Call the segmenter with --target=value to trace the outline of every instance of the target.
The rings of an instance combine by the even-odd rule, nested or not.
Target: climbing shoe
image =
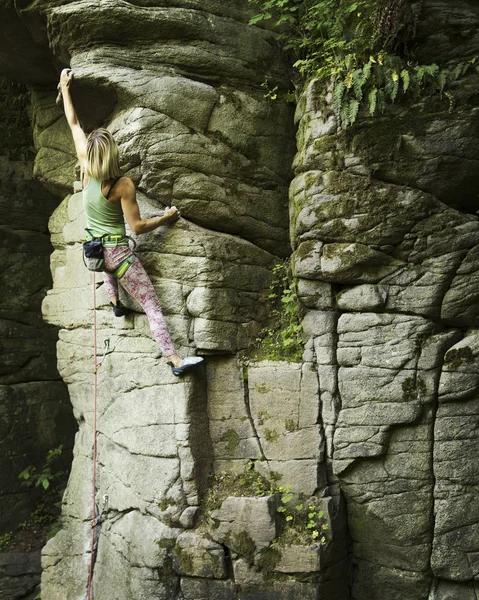
[[[171,367],[173,375],[178,377],[182,375],[186,371],[201,364],[205,360],[201,357],[186,357],[181,360],[180,366],[176,367],[170,362],[167,363]]]
[[[118,300],[116,305],[115,305],[111,302],[110,301],[110,305],[116,317],[120,317],[124,316],[130,312],[130,311],[127,307],[123,306],[119,300]]]

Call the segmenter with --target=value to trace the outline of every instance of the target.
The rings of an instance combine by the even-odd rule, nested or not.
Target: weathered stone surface
[[[179,531],[167,527],[154,517],[143,515],[135,510],[104,521],[101,530],[92,588],[94,595],[107,596],[115,589],[115,594],[119,599],[156,597],[164,599],[171,598],[178,586],[177,578],[171,569],[171,560],[166,546],[173,543]],[[82,597],[85,592],[89,566],[89,555],[84,556],[91,536],[89,523],[82,524],[76,519],[47,544],[43,551],[42,565],[44,569],[42,580],[42,590],[48,589],[49,597],[53,600],[68,597]]]
[[[38,586],[41,574],[40,551],[35,552],[23,553],[4,552],[0,553],[0,588],[3,598],[10,600],[33,600],[37,594]]]
[[[477,562],[479,542],[478,531],[479,518],[477,496],[479,485],[477,473],[478,450],[476,437],[479,424],[478,379],[479,365],[477,357],[479,337],[476,330],[471,330],[465,338],[449,349],[446,354],[439,387],[439,404],[435,426],[434,468],[435,484],[435,508],[434,537],[431,566],[435,575],[439,578],[462,582],[477,579]],[[458,591],[443,593],[444,597],[457,597]]]
[[[201,579],[195,578],[181,577],[181,589],[184,599],[185,600],[234,600],[235,596],[234,583],[230,580],[223,581],[219,580]]]
[[[259,331],[260,323],[265,314],[265,307],[259,300],[269,281],[273,257],[250,243],[226,234],[214,233],[185,221],[170,228],[145,236],[145,240],[138,240],[137,252],[159,290],[160,299],[166,298],[163,307],[172,332],[173,339],[181,346],[195,345],[200,350],[232,352],[248,344],[255,333]],[[48,320],[63,327],[71,328],[91,322],[91,275],[82,265],[80,242],[84,228],[80,193],[65,200],[66,206],[60,206],[51,218],[51,226],[56,250],[52,258],[55,269],[55,282],[43,304],[43,311]],[[132,328],[132,317],[127,317],[118,324],[119,328]],[[108,306],[102,289],[97,300],[100,308]],[[137,311],[142,309],[125,297],[125,304],[130,305]],[[150,206],[145,199],[146,215]],[[159,242],[163,251],[159,255]]]
[[[379,286],[365,284],[357,286],[349,290],[346,290],[337,295],[337,300],[338,308],[345,311],[372,312],[382,310],[385,306],[387,295],[387,288],[383,288]]]
[[[282,475],[281,484],[291,484],[294,491],[312,494],[318,486],[319,469],[317,467],[323,454],[323,442],[321,426],[318,422],[319,412],[317,375],[311,367],[293,363],[265,361],[256,365],[250,365],[248,372],[248,384],[251,413],[269,469]]]
[[[476,426],[478,375],[477,321],[478,221],[476,213],[479,185],[475,168],[478,142],[475,97],[479,88],[476,75],[470,75],[457,84],[457,107],[451,115],[436,97],[413,106],[392,106],[380,120],[363,118],[347,131],[339,130],[334,116],[324,106],[329,101],[320,81],[311,81],[297,105],[298,153],[294,161],[295,177],[290,189],[290,212],[294,270],[299,279],[299,297],[304,307],[305,358],[317,363],[329,489],[345,493],[354,566],[351,596],[354,600],[474,598],[475,558],[479,548],[477,537]],[[454,8],[443,0],[425,2],[418,21],[418,54],[426,61],[462,59],[477,51],[477,8],[473,2],[459,1]],[[333,292],[332,301],[322,303],[320,292],[326,284]],[[459,43],[451,42],[458,27],[464,33]]]
[[[245,395],[245,374],[243,368],[236,359],[216,358],[208,361],[207,370],[208,392],[208,410],[209,424],[215,462],[215,471],[217,472],[244,464],[249,460],[262,458],[260,444],[251,416],[247,397]]]
[[[275,567],[275,571],[286,573],[309,573],[321,571],[321,552],[320,547],[292,545],[287,545],[280,548],[281,554],[281,558]]]
[[[252,586],[239,591],[238,598],[242,600],[255,600],[259,597],[263,600],[294,600],[299,597],[306,600],[315,600],[318,596],[318,584],[310,583],[303,583],[288,579],[272,583],[268,587],[260,586]]]
[[[267,311],[263,301],[276,257],[289,254],[285,194],[292,150],[288,107],[264,99],[261,84],[267,77],[286,90],[288,77],[271,30],[246,26],[254,7],[211,0],[147,1],[147,5],[43,1],[16,4],[21,25],[42,49],[38,65],[25,75],[31,84],[49,79],[42,55],[75,68],[74,97],[86,129],[106,124],[119,140],[125,172],[136,182],[142,214],[149,217],[173,202],[185,217],[176,225],[144,237],[138,249],[162,301],[168,323],[181,352],[210,352],[204,373],[179,381],[157,360],[145,317],[132,302],[133,315],[113,322],[103,290],[99,289],[99,346],[109,339],[111,351],[100,370],[99,469],[98,497],[109,496],[94,577],[97,595],[139,599],[232,600],[323,598],[330,600],[467,600],[477,595],[477,427],[479,378],[478,293],[479,221],[475,214],[478,191],[477,76],[470,74],[456,84],[454,111],[440,97],[391,107],[378,119],[361,118],[350,130],[340,131],[321,81],[311,81],[297,105],[298,147],[290,193],[291,236],[305,342],[304,364],[240,364],[235,356],[256,337]],[[43,304],[46,319],[62,328],[58,347],[60,371],[69,388],[80,427],[72,473],[64,501],[65,528],[44,550],[44,588],[49,600],[83,597],[89,537],[92,425],[91,394],[91,277],[78,269],[83,224],[78,194],[63,202],[52,218],[54,288]],[[332,544],[325,564],[308,550],[291,547],[272,582],[259,567],[258,551],[274,544],[276,512],[270,499],[229,498],[215,515],[217,543],[229,547],[218,571],[207,550],[222,556],[220,546],[177,529],[191,527],[209,474],[250,462],[267,477],[276,471],[295,491],[320,496],[327,502]],[[418,26],[417,54],[425,60],[469,59],[477,55],[477,6],[470,0],[425,0]],[[70,190],[75,160],[70,139],[51,87],[33,92],[37,176],[60,196]],[[195,555],[180,582],[171,565],[172,539],[179,537]],[[9,364],[21,367],[29,332],[22,327],[8,328],[20,340]],[[39,19],[44,17],[47,35],[36,30]],[[9,242],[24,241],[24,234],[9,237]],[[349,545],[353,569],[345,560]]]
[[[34,181],[31,162],[10,161],[5,157],[0,157],[0,200],[2,241],[0,245],[0,259],[2,267],[2,292],[0,296],[0,491],[0,533],[11,531],[28,517],[38,501],[38,490],[32,490],[22,486],[18,476],[28,465],[43,466],[49,451],[63,444],[65,450],[62,467],[68,468],[75,427],[65,385],[60,379],[56,364],[55,344],[57,339],[57,331],[42,321],[40,313],[41,302],[51,282],[48,260],[52,249],[47,232],[48,217],[58,201]]]
[[[242,556],[250,559],[253,554],[268,546],[277,535],[276,512],[278,500],[276,496],[268,496],[264,497],[228,497],[217,510],[211,511],[211,517],[217,524],[210,534],[215,541],[226,544],[230,548]]]
[[[435,584],[434,589],[431,593],[432,597],[438,600],[476,600],[478,588],[476,582],[465,584],[444,580],[438,580]]]
[[[136,183],[141,213],[146,217],[157,214],[167,205],[176,204],[183,217],[174,227],[160,229],[139,239],[137,250],[158,292],[173,339],[182,354],[197,352],[230,354],[246,348],[257,335],[267,311],[262,299],[268,289],[274,262],[289,253],[287,207],[287,188],[294,143],[290,107],[283,101],[272,103],[264,97],[265,70],[285,91],[289,86],[287,71],[273,32],[247,25],[254,11],[245,0],[230,7],[216,1],[183,0],[173,3],[149,2],[147,6],[67,2],[24,3],[17,9],[25,28],[33,30],[40,17],[45,21],[46,32],[35,40],[57,64],[74,68],[73,97],[85,130],[107,125],[119,142],[124,171]],[[150,560],[151,540],[146,536],[145,547],[129,538],[160,527],[192,527],[208,473],[222,461],[247,460],[263,456],[252,419],[248,415],[240,369],[230,369],[239,380],[238,397],[228,389],[231,406],[237,420],[224,427],[221,400],[224,388],[206,380],[218,372],[221,379],[228,371],[223,359],[212,358],[204,373],[177,380],[159,359],[145,317],[134,302],[121,298],[134,311],[130,316],[113,321],[102,287],[98,291],[98,352],[110,344],[99,374],[98,455],[98,500],[108,497],[94,578],[95,595],[137,598],[173,598],[180,592],[179,579],[171,570],[171,556]],[[53,600],[82,595],[85,585],[91,498],[93,424],[91,376],[92,277],[80,263],[84,223],[80,193],[67,197],[51,217],[50,228],[55,249],[51,262],[54,284],[43,304],[44,319],[61,328],[58,355],[60,373],[69,387],[76,420],[80,423],[72,472],[64,500],[65,529],[45,550],[44,594]],[[61,110],[55,104],[56,84],[33,90],[34,133],[37,150],[35,174],[55,195],[71,192],[75,162],[72,141]],[[231,585],[188,587],[184,577],[184,597],[233,593]]]
[[[178,536],[173,552],[173,568],[179,575],[216,579],[226,579],[227,575],[226,569],[225,554],[223,547],[203,536],[194,533],[186,532]]]

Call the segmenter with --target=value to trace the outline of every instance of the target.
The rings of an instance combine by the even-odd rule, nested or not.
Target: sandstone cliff
[[[92,466],[92,278],[81,266],[80,242],[84,225],[79,193],[71,195],[75,161],[67,125],[55,103],[55,67],[72,66],[76,77],[74,97],[85,128],[107,125],[119,140],[125,171],[137,184],[142,213],[150,216],[169,203],[180,207],[183,219],[174,226],[142,237],[138,249],[160,295],[173,336],[182,351],[207,355],[205,373],[176,381],[158,357],[144,316],[136,308],[133,316],[115,321],[99,288],[99,351],[108,343],[106,358],[99,372],[98,503],[102,511],[93,587],[96,598],[188,600],[327,598],[331,600],[473,600],[477,594],[477,411],[479,381],[476,289],[479,222],[475,214],[477,195],[477,76],[469,76],[458,86],[454,111],[439,99],[394,106],[378,119],[363,118],[350,131],[339,131],[322,85],[313,80],[300,96],[296,112],[297,153],[294,159],[293,109],[284,102],[265,99],[262,84],[267,78],[284,91],[289,87],[288,68],[272,32],[247,25],[251,11],[247,3],[206,0],[107,2],[43,1],[0,4],[24,52],[16,59],[29,65],[22,77],[32,85],[36,153],[35,174],[50,191],[65,198],[51,216],[53,286],[43,303],[44,319],[60,328],[57,356],[79,426],[72,471],[63,506],[64,529],[44,548],[42,595],[49,600],[85,598],[89,564]],[[209,485],[207,476],[249,463],[266,478],[274,472],[321,510],[328,528],[323,545],[279,542],[278,494],[228,498],[210,510],[216,528],[197,527],[198,509]],[[302,363],[244,363],[238,359],[258,333],[268,310],[263,300],[275,262],[291,253],[304,315],[305,352]],[[426,0],[418,34],[419,53],[427,58],[432,38],[441,59],[476,54],[478,13],[475,2],[462,0],[453,14],[445,0]],[[11,43],[0,48],[1,65],[14,58]],[[31,64],[32,48],[38,48],[39,62]]]

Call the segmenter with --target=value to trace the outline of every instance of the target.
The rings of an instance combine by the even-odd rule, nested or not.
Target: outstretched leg
[[[140,303],[147,316],[153,336],[159,345],[163,355],[175,367],[179,367],[182,363],[181,357],[177,354],[162,313],[160,304],[153,286],[140,260],[136,257],[120,281],[123,288]],[[132,254],[131,248],[123,246],[111,249],[105,249],[105,266],[108,271],[113,271]],[[105,272],[104,278],[107,294],[112,302],[118,298],[118,281],[111,273]]]
[[[176,351],[163,315],[159,301],[151,281],[139,259],[136,258],[120,281],[123,288],[133,297],[139,302],[148,318],[152,334],[160,347],[164,356],[171,360],[176,355]]]

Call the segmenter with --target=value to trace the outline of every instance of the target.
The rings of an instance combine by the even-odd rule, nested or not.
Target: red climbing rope
[[[91,591],[93,572],[93,560],[95,544],[96,509],[96,487],[97,455],[97,375],[99,366],[97,363],[97,330],[96,307],[96,273],[93,271],[93,373],[94,377],[93,388],[93,477],[92,500],[92,514],[91,537],[91,543],[90,562],[87,593],[88,600],[91,600]]]

